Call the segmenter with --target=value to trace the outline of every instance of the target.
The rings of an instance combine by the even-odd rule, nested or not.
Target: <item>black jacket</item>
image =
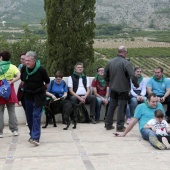
[[[125,92],[130,91],[130,79],[131,79],[134,86],[138,87],[137,81],[137,77],[135,77],[134,71],[132,65],[127,59],[122,56],[118,56],[109,61],[105,69],[105,79],[107,83],[108,81],[110,89],[117,92]]]

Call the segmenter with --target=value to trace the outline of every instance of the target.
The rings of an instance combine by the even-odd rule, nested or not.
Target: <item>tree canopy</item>
[[[44,0],[45,4],[44,7],[46,12],[47,32],[47,68],[49,75],[53,75],[55,70],[59,70],[63,71],[65,76],[70,75],[73,71],[74,65],[78,62],[83,62],[86,67],[94,61],[94,53],[93,46],[94,30],[95,26],[94,22],[95,12],[95,0]]]

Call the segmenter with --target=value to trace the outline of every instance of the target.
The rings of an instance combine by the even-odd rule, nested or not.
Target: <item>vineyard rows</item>
[[[142,72],[145,73],[143,74],[149,77],[153,75],[154,68],[158,67],[162,67],[164,70],[164,74],[166,77],[170,77],[170,58],[143,58],[133,57],[131,58],[130,59],[130,60],[134,67],[136,66],[140,66],[142,68]]]
[[[134,67],[139,66],[142,68],[144,76],[148,76],[149,77],[153,75],[154,73],[154,69],[157,67],[161,67],[164,69],[164,73],[166,77],[170,77],[170,49],[168,48],[142,48],[144,49],[136,48],[130,48],[128,54],[127,59],[129,59],[133,65]],[[109,49],[95,49],[95,52],[96,56],[98,59],[99,60],[105,60],[105,62],[103,61],[103,65],[111,59],[115,57],[117,52],[115,51],[117,50]],[[147,57],[148,56],[150,57]]]

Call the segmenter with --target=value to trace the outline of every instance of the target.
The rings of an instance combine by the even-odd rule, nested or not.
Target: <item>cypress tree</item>
[[[47,67],[49,75],[53,75],[55,70],[59,70],[63,71],[65,76],[69,75],[73,72],[73,68],[76,62],[83,62],[85,65],[85,67],[90,65],[90,63],[94,61],[94,53],[93,46],[94,30],[95,26],[94,22],[95,12],[95,0],[44,0],[45,4],[44,7],[46,12],[47,30],[47,48],[48,52]]]

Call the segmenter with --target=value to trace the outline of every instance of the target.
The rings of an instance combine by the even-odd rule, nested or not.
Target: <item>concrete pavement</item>
[[[105,130],[103,121],[97,124],[78,124],[75,130],[70,127],[67,131],[62,130],[65,125],[59,123],[57,128],[52,127],[50,124],[47,129],[42,129],[42,134],[40,142],[40,146],[36,147],[29,143],[28,144],[29,132],[27,127],[23,124],[18,126],[20,134],[18,137],[14,137],[6,125],[4,129],[4,138],[0,138],[0,170],[107,170],[150,170],[154,169],[165,170],[169,170],[170,166],[170,150],[163,151],[154,149],[148,142],[143,140],[140,135],[138,130],[138,126],[135,126],[133,130],[125,137],[121,138],[116,137],[112,134],[116,130]]]

